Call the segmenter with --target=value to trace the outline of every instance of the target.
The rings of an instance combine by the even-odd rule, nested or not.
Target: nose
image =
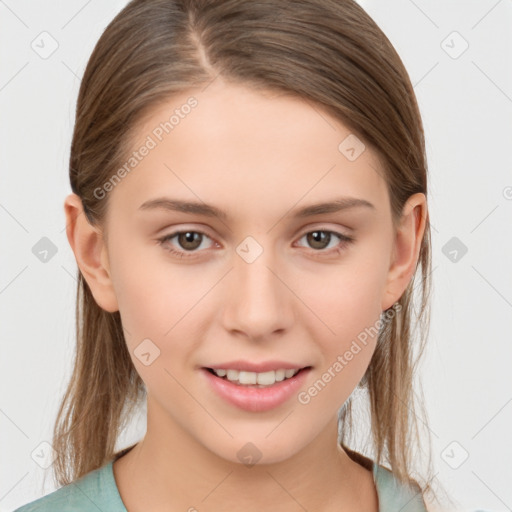
[[[282,263],[278,262],[274,251],[261,247],[261,252],[256,244],[240,245],[233,257],[233,266],[228,279],[229,285],[226,289],[226,295],[225,308],[223,317],[225,328],[231,331],[237,331],[244,334],[251,339],[263,339],[275,332],[287,329],[293,322],[293,293],[287,286],[286,272]]]

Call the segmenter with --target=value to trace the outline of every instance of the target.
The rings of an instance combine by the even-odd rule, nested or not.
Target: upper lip
[[[230,369],[260,373],[280,369],[302,369],[307,367],[309,365],[304,365],[300,363],[292,363],[284,361],[273,360],[261,362],[259,363],[241,360],[236,360],[213,365],[204,368],[217,369]]]

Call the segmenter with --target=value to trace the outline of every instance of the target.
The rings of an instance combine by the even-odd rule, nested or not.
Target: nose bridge
[[[262,236],[258,237],[261,243],[252,236],[247,236],[236,248],[237,256],[235,264],[235,273],[237,281],[237,285],[244,294],[249,294],[255,298],[261,294],[274,296],[277,292],[276,288],[282,285],[274,274],[275,268],[278,264],[276,257],[276,252],[270,244],[271,236],[267,236],[264,240]],[[268,300],[272,297],[264,297]]]

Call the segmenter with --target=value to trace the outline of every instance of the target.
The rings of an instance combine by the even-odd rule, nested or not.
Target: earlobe
[[[383,298],[382,309],[383,311],[387,309],[400,299],[407,287],[416,269],[426,224],[428,213],[425,193],[416,193],[410,197],[404,206],[400,224],[397,229],[396,236],[394,241],[392,261],[388,273],[385,294]]]
[[[66,221],[66,232],[69,243],[74,253],[77,264],[91,291],[97,304],[107,312],[114,312],[119,310],[113,284],[111,278],[106,246],[100,229],[90,224],[84,212],[81,198],[73,193],[65,198],[64,206]]]

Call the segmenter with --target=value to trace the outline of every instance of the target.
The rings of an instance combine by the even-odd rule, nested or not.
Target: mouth
[[[306,383],[312,366],[298,368],[278,369],[259,373],[232,369],[201,367],[201,373],[205,378],[210,390],[227,403],[237,408],[248,412],[259,413],[275,409],[287,403]],[[286,371],[290,372],[287,377]]]

